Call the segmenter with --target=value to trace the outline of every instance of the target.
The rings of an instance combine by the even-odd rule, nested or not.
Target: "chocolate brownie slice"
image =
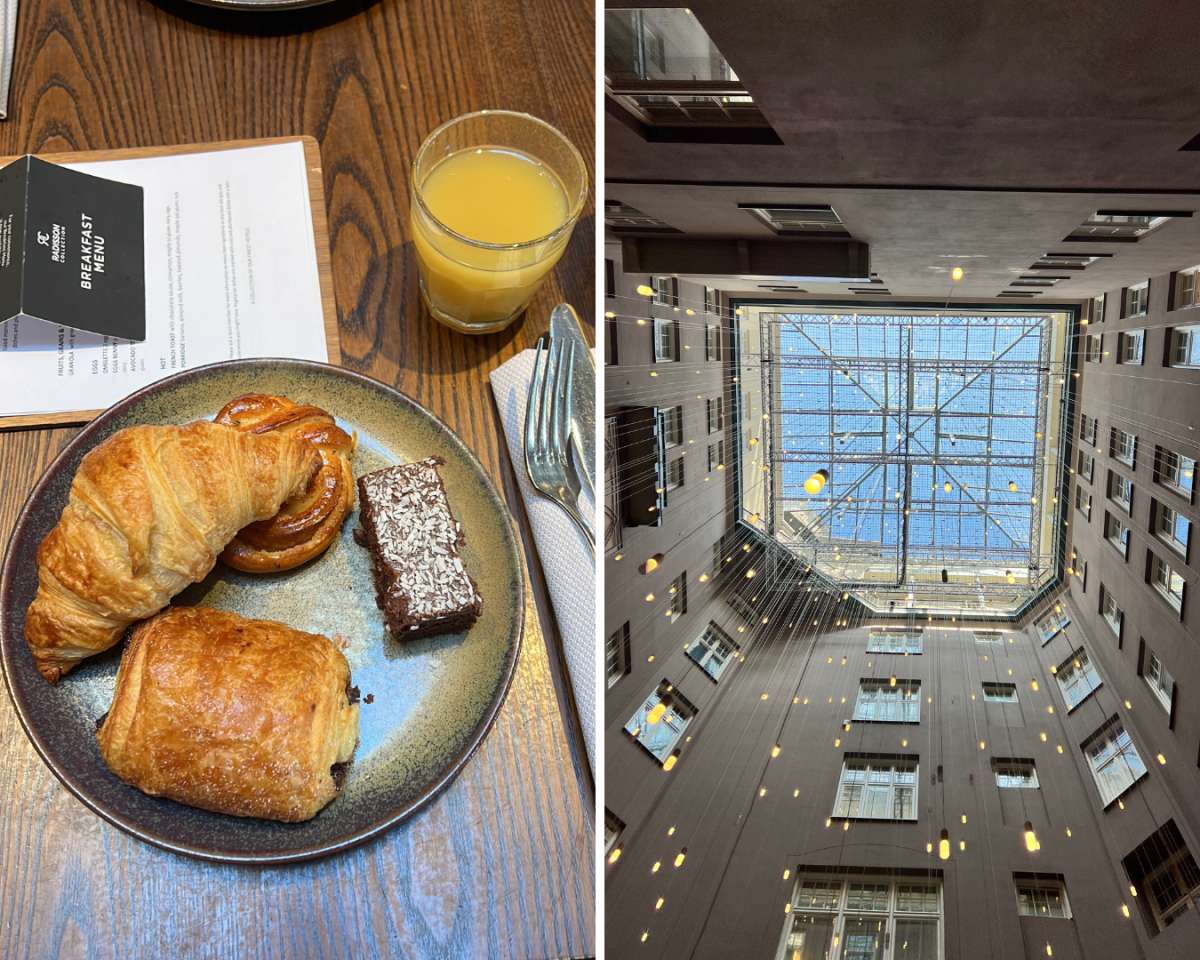
[[[476,585],[467,572],[457,549],[466,541],[460,525],[452,514],[438,468],[444,461],[436,456],[417,462],[389,467],[358,478],[363,545],[370,549],[378,602],[393,638],[402,639],[467,630],[478,618],[482,602]]]

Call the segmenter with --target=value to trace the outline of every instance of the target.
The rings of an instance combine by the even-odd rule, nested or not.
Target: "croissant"
[[[160,611],[176,593],[207,575],[227,542],[247,523],[275,515],[281,504],[306,483],[319,463],[311,444],[281,434],[257,436],[205,421],[182,426],[136,426],[117,432],[84,456],[73,480],[68,501],[58,522],[37,550],[39,588],[26,616],[25,636],[41,674],[52,684],[81,660],[114,646],[130,624]]]
[[[96,735],[105,764],[122,780],[151,795],[164,796],[189,805],[231,815],[291,821],[309,820],[337,794],[345,765],[353,756],[358,736],[358,706],[351,702],[350,669],[342,652],[324,636],[305,633],[276,622],[245,619],[236,614],[204,607],[174,607],[136,627],[120,663],[111,707]]]
[[[324,552],[332,543],[355,504],[355,482],[349,459],[356,441],[337,426],[333,417],[318,407],[294,402],[285,397],[252,393],[229,402],[217,415],[214,421],[257,434],[276,432],[298,437],[315,446],[322,463],[306,487],[286,502],[275,517],[253,523],[239,532],[220,555],[223,562],[239,570],[252,573],[284,571],[299,566]]]

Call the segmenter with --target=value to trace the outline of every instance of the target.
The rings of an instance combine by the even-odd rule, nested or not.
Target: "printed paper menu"
[[[326,361],[327,353],[314,235],[303,144],[299,141],[232,150],[71,164],[83,172],[144,187],[146,341],[132,342],[27,319],[0,324],[0,417],[104,408],[133,391],[180,370],[219,361],[246,357],[279,356]]]

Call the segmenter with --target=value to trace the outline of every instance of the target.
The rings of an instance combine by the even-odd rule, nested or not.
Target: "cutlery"
[[[551,338],[575,345],[572,364],[573,372],[572,388],[568,398],[571,404],[568,419],[570,423],[572,447],[577,468],[590,496],[595,499],[593,480],[595,465],[595,372],[593,355],[585,340],[577,313],[569,304],[561,303],[552,310],[549,327]]]
[[[574,344],[566,344],[551,338],[538,343],[533,373],[530,383],[526,415],[524,445],[527,473],[536,490],[559,504],[583,532],[594,547],[595,541],[592,526],[577,507],[581,486],[578,474],[570,460],[569,452],[571,427],[568,419],[573,377]]]

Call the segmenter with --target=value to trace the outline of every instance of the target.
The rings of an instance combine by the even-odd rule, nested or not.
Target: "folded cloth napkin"
[[[529,382],[533,372],[535,350],[525,350],[489,374],[501,417],[511,460],[530,523],[562,640],[567,668],[579,715],[589,762],[595,771],[595,663],[596,659],[595,554],[585,536],[560,506],[534,489],[525,470],[523,435]],[[585,515],[594,517],[594,506],[588,501],[586,488],[579,507]]]
[[[13,63],[18,0],[0,0],[0,119],[7,119],[10,82]]]

